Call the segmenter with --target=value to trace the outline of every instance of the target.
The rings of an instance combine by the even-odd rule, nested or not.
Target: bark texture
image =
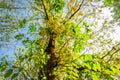
[[[55,38],[54,40],[53,35],[51,35],[49,41],[48,46],[45,51],[47,54],[50,54],[50,58],[47,62],[46,69],[47,70],[46,73],[47,80],[55,80],[55,75],[52,73],[55,71],[53,71],[56,66],[57,66],[57,58],[55,54]]]

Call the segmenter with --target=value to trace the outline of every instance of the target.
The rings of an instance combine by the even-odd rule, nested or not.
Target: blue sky
[[[27,32],[27,28],[29,27],[27,27],[24,29],[15,30],[13,33],[9,34],[10,36],[10,40],[8,41],[6,37],[6,35],[9,33],[0,33],[0,39],[3,39],[0,43],[2,45],[0,49],[0,58],[6,55],[8,55],[9,59],[13,59],[15,57],[13,56],[15,52],[18,47],[22,47],[23,46],[21,41],[16,41],[18,40],[14,39],[14,35],[20,32],[21,33],[26,33]],[[7,9],[0,9],[4,11],[2,12],[1,10],[1,15],[0,16],[5,15],[3,14],[8,14],[13,16],[15,20],[20,19],[28,18],[26,17],[29,15],[31,15],[31,13],[29,9],[15,9],[17,10],[13,9],[10,13],[10,10],[8,13]],[[15,0],[15,6],[18,7],[28,7],[28,3],[27,0]],[[11,4],[12,4],[11,1],[6,1],[6,3]],[[25,26],[30,26],[28,24]],[[0,26],[0,27],[4,27],[2,26]],[[0,23],[3,24],[5,23]],[[11,24],[11,21],[10,22]]]

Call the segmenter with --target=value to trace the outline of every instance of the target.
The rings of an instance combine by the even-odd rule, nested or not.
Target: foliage
[[[96,14],[94,15],[90,15],[93,19],[96,18],[97,12],[94,7],[90,8],[92,7],[87,3],[92,3],[92,0],[39,0],[33,0],[32,3],[32,8],[31,8],[33,12],[30,18],[25,18],[18,20],[19,24],[17,27],[18,30],[21,30],[26,29],[26,33],[22,33],[22,31],[14,36],[15,40],[20,40],[25,47],[25,48],[20,47],[16,50],[15,55],[15,59],[12,63],[8,61],[5,57],[1,59],[0,66],[0,71],[4,78],[9,79],[15,79],[46,80],[78,80],[83,80],[87,79],[92,80],[99,80],[101,79],[112,80],[116,77],[120,77],[120,70],[119,59],[120,55],[119,54],[120,44],[115,45],[111,50],[107,51],[102,51],[99,53],[94,53],[90,54],[89,52],[84,52],[87,46],[88,42],[92,37],[93,30],[91,26],[95,26],[98,25],[94,22],[90,23],[82,18],[83,17],[87,15],[88,15],[87,18],[89,18],[89,14]],[[105,0],[105,4],[108,5],[114,0]],[[102,28],[107,28],[105,24]],[[27,26],[28,22],[30,24]],[[27,36],[24,34],[28,34]],[[86,10],[83,9],[86,8]],[[96,24],[94,25],[91,24]]]
[[[115,0],[113,4],[112,5],[114,9],[113,8],[114,16],[115,20],[118,20],[119,23],[120,16],[119,12],[120,14],[120,9],[119,11],[120,7],[120,1],[119,0]]]
[[[106,6],[108,6],[112,4],[115,0],[105,0],[104,2]]]

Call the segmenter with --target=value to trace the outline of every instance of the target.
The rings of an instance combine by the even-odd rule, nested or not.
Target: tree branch
[[[83,53],[76,58],[71,61],[73,62],[78,59],[86,53],[86,51],[83,52]]]
[[[70,39],[69,39],[67,40],[65,41],[67,42],[64,42],[63,46],[60,48],[58,52],[61,52],[62,48],[63,49]]]
[[[0,8],[9,9],[26,9],[28,7],[18,7],[10,5],[10,6],[5,5],[1,5]]]
[[[78,8],[68,19],[68,20],[63,23],[64,24],[74,16],[81,8],[83,4],[84,0],[82,0],[82,1]]]
[[[46,9],[45,5],[43,1],[44,0],[41,0],[42,4],[44,8],[45,14],[48,21],[49,19]]]
[[[107,62],[107,63],[112,59],[113,55],[119,51],[120,49],[116,50],[113,54],[112,53],[108,61]]]
[[[80,10],[84,1],[85,0],[82,0],[82,1],[78,8],[69,18],[70,19]]]
[[[111,54],[109,53],[116,49],[115,46],[116,48],[119,44],[120,46],[120,43],[119,43],[113,47],[112,48],[110,51],[107,51],[109,52],[100,58],[103,59],[108,55]],[[116,53],[116,52],[117,51],[113,52]]]

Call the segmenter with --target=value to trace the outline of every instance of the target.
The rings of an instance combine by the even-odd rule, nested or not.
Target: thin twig
[[[100,58],[103,59],[108,55],[111,53],[110,52],[115,48],[113,48],[109,51],[107,51],[109,52]]]
[[[95,13],[90,13],[85,15],[82,17],[82,21],[79,20],[79,23],[78,24],[80,24],[85,18],[90,15],[95,14]],[[81,18],[80,18],[81,19]]]
[[[60,57],[60,53],[65,46],[68,42],[70,39],[66,40],[66,41],[63,45],[59,50],[58,53],[59,53],[59,57]]]
[[[117,47],[119,44],[120,46],[120,43],[117,44],[117,45],[113,47],[112,48],[109,52],[108,50],[108,53],[106,54],[102,57],[100,58],[103,59],[108,55],[110,54],[110,52],[111,52],[116,49],[114,48]]]
[[[78,59],[82,56],[83,56],[83,54],[79,56],[71,61],[72,62],[73,62]]]
[[[43,13],[44,12],[40,9],[39,8],[36,4],[35,6],[31,6],[34,8]]]
[[[63,45],[58,52],[61,52],[62,48],[64,48],[64,47],[67,43],[69,41],[66,41]]]

